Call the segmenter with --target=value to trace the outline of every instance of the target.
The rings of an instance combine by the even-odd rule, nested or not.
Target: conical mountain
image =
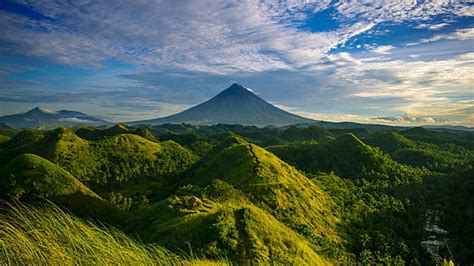
[[[268,125],[281,126],[302,123],[310,123],[315,121],[313,120],[295,115],[280,109],[274,106],[257,96],[249,90],[238,84],[234,84],[211,99],[205,102],[177,114],[166,117],[156,119],[133,122],[130,124],[154,124],[177,123],[204,124],[202,125],[221,124],[238,124],[245,125],[266,126]]]

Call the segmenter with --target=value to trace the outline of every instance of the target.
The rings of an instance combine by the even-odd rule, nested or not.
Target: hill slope
[[[53,201],[78,215],[101,220],[101,221],[115,224],[120,222],[128,217],[126,215],[108,203],[66,171],[45,159],[33,154],[24,154],[17,157],[4,166],[0,168],[0,196],[22,200],[37,200],[38,198],[45,198]]]
[[[132,198],[134,202],[159,195],[155,192],[167,189],[166,183],[174,177],[184,172],[197,160],[197,156],[189,150],[172,141],[154,142],[134,134],[122,134],[104,137],[93,141],[89,141],[81,138],[66,128],[57,128],[57,129],[45,132],[34,130],[26,130],[4,144],[4,148],[0,150],[0,162],[7,163],[15,157],[25,153],[33,153],[45,158],[66,170],[104,197]]]
[[[311,228],[312,233],[321,236],[336,238],[333,229],[335,222],[334,218],[330,213],[330,209],[333,203],[327,195],[306,177],[271,153],[253,144],[247,142],[237,137],[231,137],[214,149],[195,166],[189,176],[189,182],[202,186],[209,184],[215,179],[219,179],[228,183],[245,194],[251,202],[273,214],[278,219],[294,227],[301,226]]]
[[[142,238],[148,241],[153,241],[172,249],[184,249],[182,242],[189,241],[198,251],[210,256],[218,256],[224,254],[238,264],[279,262],[284,264],[293,263],[327,264],[325,251],[340,244],[341,240],[335,229],[339,220],[333,215],[334,201],[313,182],[293,168],[262,148],[236,137],[230,137],[212,150],[193,167],[181,182],[182,186],[175,191],[173,196],[137,213],[130,227],[139,231]]]
[[[348,178],[364,178],[373,180],[380,179],[392,179],[396,178],[411,179],[418,179],[407,166],[397,163],[378,149],[367,145],[354,135],[350,133],[340,136],[333,140],[326,141],[316,144],[303,144],[283,145],[270,147],[266,148],[285,161],[301,170],[309,173],[328,172],[333,171],[337,176]]]
[[[234,124],[264,126],[270,125],[279,126],[301,123],[307,123],[314,122],[313,120],[295,115],[287,112],[276,107],[263,100],[245,88],[240,85],[235,83],[227,89],[223,91],[213,98],[205,102],[177,114],[166,117],[156,119],[133,122],[129,124],[153,124],[178,123],[202,124],[207,125],[223,123],[226,124]]]

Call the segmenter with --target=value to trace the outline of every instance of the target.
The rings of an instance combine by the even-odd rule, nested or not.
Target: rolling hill
[[[339,136],[335,139],[313,144],[293,144],[268,147],[267,149],[286,162],[305,172],[309,173],[328,172],[332,171],[337,175],[341,177],[358,179],[363,178],[374,180],[382,179],[393,179],[401,177],[411,179],[419,179],[405,166],[394,161],[379,149],[367,145],[354,135],[350,133]]]
[[[133,230],[137,230],[145,241],[155,242],[173,250],[177,250],[187,248],[179,239],[187,239],[196,250],[206,255],[219,257],[223,254],[237,264],[268,263],[307,263],[318,265],[329,263],[325,249],[340,244],[341,240],[336,231],[338,220],[332,213],[334,203],[331,198],[312,181],[293,168],[262,148],[247,142],[238,137],[230,137],[212,150],[193,167],[180,182],[181,186],[168,198],[138,212],[130,225]]]
[[[167,182],[171,182],[174,177],[182,173],[192,165],[198,158],[193,152],[172,141],[153,142],[135,134],[121,134],[105,137],[90,141],[81,138],[67,128],[61,127],[46,132],[29,129],[22,132],[4,144],[4,148],[0,150],[0,162],[6,164],[15,157],[25,153],[32,153],[40,156],[52,162],[70,173],[103,197],[118,197],[136,204],[140,201],[156,197],[167,189]]]
[[[4,198],[11,198],[24,201],[34,201],[39,198],[44,199],[48,199],[64,207],[78,216],[97,219],[101,221],[113,224],[117,224],[128,218],[127,215],[111,205],[91,190],[69,173],[60,167],[39,156],[32,154],[24,154],[15,158],[7,164],[0,168],[0,196]]]

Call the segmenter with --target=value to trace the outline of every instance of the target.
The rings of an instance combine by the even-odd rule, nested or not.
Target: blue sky
[[[353,0],[341,1],[245,1],[192,0],[134,1],[44,1],[40,0],[0,1],[0,115],[22,112],[37,106],[55,110],[68,109],[80,111],[114,121],[125,121],[154,118],[176,113],[211,97],[235,82],[249,88],[266,100],[286,110],[311,118],[330,121],[349,121],[398,125],[449,124],[474,126],[474,4],[469,1],[418,1],[408,0],[386,1]]]

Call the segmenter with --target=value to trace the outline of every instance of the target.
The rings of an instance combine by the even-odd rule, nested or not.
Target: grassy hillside
[[[273,214],[276,218],[294,228],[306,228],[313,234],[326,237],[337,242],[337,237],[334,231],[336,220],[331,214],[332,199],[306,177],[299,172],[264,149],[249,143],[237,137],[231,137],[214,149],[195,166],[189,176],[189,182],[202,186],[209,184],[213,179],[219,179],[228,183],[245,194],[251,202]]]
[[[132,188],[138,186],[154,187],[158,189],[163,186],[166,180],[183,172],[197,160],[197,156],[187,149],[172,141],[154,142],[133,134],[122,134],[106,137],[93,141],[89,141],[79,137],[67,128],[61,127],[54,130],[45,132],[29,130],[20,133],[5,144],[5,148],[0,151],[0,158],[5,164],[16,156],[26,153],[33,153],[43,157],[63,168],[88,186],[99,192],[113,190],[119,193],[133,193],[128,197],[135,197],[150,196],[141,192]]]
[[[373,135],[365,140],[366,143],[372,146],[381,148],[385,152],[390,154],[402,149],[412,148],[416,147],[416,143],[397,132],[389,131],[391,132],[385,132],[377,133]]]
[[[98,198],[98,196],[69,173],[52,163],[34,154],[24,154],[17,157],[0,169],[0,176],[1,192],[17,199],[25,195],[32,194],[42,197],[51,197],[77,193],[92,197]]]
[[[333,214],[334,204],[331,198],[312,181],[267,151],[238,137],[230,137],[205,155],[186,175],[186,179],[180,181],[181,185],[172,196],[149,207],[135,212],[134,217],[129,223],[130,230],[138,232],[145,240],[158,243],[170,249],[177,250],[187,248],[182,242],[189,241],[196,251],[209,256],[217,256],[224,254],[233,261],[239,264],[276,262],[286,264],[291,263],[327,264],[329,260],[338,260],[338,255],[345,256],[340,239],[336,231],[338,220]]]
[[[95,140],[107,137],[115,136],[121,134],[134,134],[142,137],[151,141],[157,141],[156,137],[145,127],[142,127],[134,129],[129,129],[126,125],[122,124],[118,124],[108,128],[100,129],[102,128],[90,128],[92,127],[84,128],[79,128],[74,132],[83,139],[91,140]]]
[[[150,265],[154,264],[165,265],[227,265],[226,261],[217,261],[201,260],[190,257],[184,258],[170,252],[165,249],[155,245],[145,245],[130,238],[118,230],[111,228],[101,227],[73,216],[52,205],[48,205],[40,207],[30,207],[20,204],[11,204],[3,207],[0,216],[0,265],[25,265],[32,264],[65,265],[74,264],[93,265]]]
[[[274,153],[285,161],[308,173],[329,172],[333,171],[336,175],[347,178],[362,178],[374,180],[387,179],[400,179],[400,181],[407,180],[419,179],[413,169],[411,169],[394,161],[378,149],[365,144],[358,138],[352,134],[345,134],[335,139],[326,141],[316,144],[298,144],[268,147],[268,150]]]
[[[0,143],[6,142],[11,139],[11,137],[4,135],[0,134]]]
[[[382,132],[384,133],[375,134],[364,140],[370,145],[381,148],[385,153],[389,154],[392,158],[398,162],[416,167],[424,167],[433,171],[440,172],[451,172],[460,169],[467,159],[474,158],[474,152],[452,143],[447,145],[445,144],[438,145],[417,140],[418,141],[412,140],[397,132]],[[403,132],[404,134],[409,135],[413,134],[418,135],[427,130],[417,128]],[[438,133],[431,132],[428,136],[434,136]]]
[[[183,240],[193,246],[195,252],[211,257],[225,256],[238,265],[249,264],[275,263],[280,264],[300,264],[323,265],[329,263],[319,247],[265,211],[255,206],[238,190],[223,181],[215,180],[209,185],[200,189],[198,187],[189,185],[177,191],[176,195],[136,213],[134,220],[130,222],[130,227],[138,231],[144,240],[158,243],[174,250],[187,249]]]
[[[33,154],[24,154],[17,157],[4,166],[0,168],[0,197],[25,201],[36,201],[38,198],[51,200],[73,212],[78,215],[100,220],[108,223],[117,224],[128,218],[128,216],[108,203],[66,171],[45,159]]]

